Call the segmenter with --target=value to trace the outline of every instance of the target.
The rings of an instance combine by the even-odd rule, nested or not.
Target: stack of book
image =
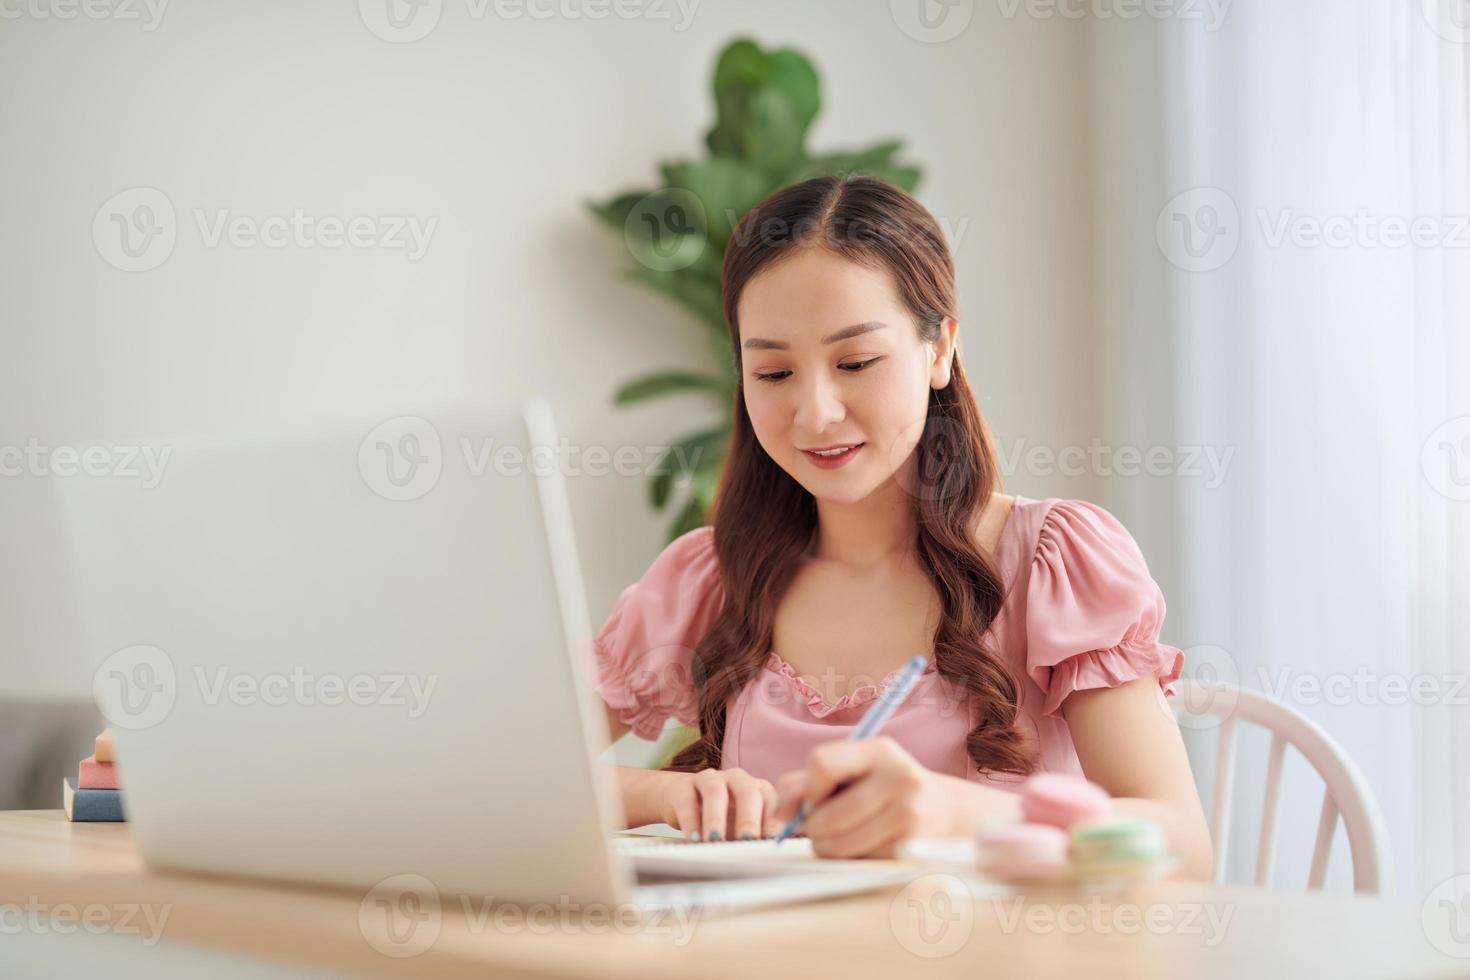
[[[116,765],[110,733],[105,731],[96,738],[94,755],[81,760],[77,778],[65,777],[63,789],[63,806],[68,819],[77,822],[120,822],[125,820],[123,794]]]

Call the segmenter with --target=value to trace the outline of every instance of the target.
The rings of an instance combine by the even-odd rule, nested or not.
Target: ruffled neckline
[[[864,684],[833,702],[828,702],[818,689],[801,678],[791,664],[772,650],[767,653],[765,667],[787,679],[804,701],[809,711],[819,719],[836,712],[868,704],[880,697],[904,668],[896,668],[885,675],[878,684]],[[937,670],[932,655],[920,676],[931,674]]]
[[[819,690],[802,679],[791,664],[774,651],[769,650],[764,667],[788,680],[814,717],[821,718],[836,712],[868,704],[880,697],[903,668],[899,667],[889,672],[875,685],[863,685],[833,702],[827,702]],[[1005,565],[1010,555],[1011,539],[1019,533],[1021,521],[1017,511],[1033,500],[1016,493],[1012,508],[997,540],[994,556],[1003,576],[1007,575]],[[937,666],[931,651],[921,677],[935,673]],[[1003,617],[1009,604],[1009,593],[997,619]]]

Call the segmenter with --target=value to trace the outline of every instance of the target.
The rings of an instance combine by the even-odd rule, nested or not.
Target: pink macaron
[[[1042,881],[1062,878],[1070,873],[1068,854],[1069,837],[1065,831],[1047,824],[1023,823],[990,828],[977,837],[979,869],[984,873],[1008,881]]]
[[[1022,788],[1020,804],[1023,817],[1028,822],[1046,824],[1065,830],[1075,823],[1102,818],[1108,814],[1110,797],[1104,789],[1080,777],[1061,773],[1039,773],[1027,779]]]

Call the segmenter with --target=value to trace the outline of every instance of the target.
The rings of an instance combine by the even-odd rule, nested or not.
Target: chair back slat
[[[1218,737],[1213,814],[1211,825],[1214,837],[1214,858],[1213,879],[1216,884],[1223,883],[1228,846],[1235,765],[1236,731],[1236,719],[1232,715],[1223,721],[1220,727]]]
[[[1277,836],[1277,819],[1285,751],[1287,746],[1286,740],[1279,734],[1273,734],[1270,747],[1260,837],[1258,849],[1255,881],[1258,886],[1269,886],[1272,872]]]

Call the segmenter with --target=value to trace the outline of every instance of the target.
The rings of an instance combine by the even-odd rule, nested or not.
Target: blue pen
[[[908,662],[881,696],[866,713],[848,737],[848,741],[861,741],[874,737],[910,692],[927,665],[926,657],[917,655]],[[777,844],[786,839],[798,829],[810,813],[810,803],[804,802],[799,812],[787,822],[775,839]]]

